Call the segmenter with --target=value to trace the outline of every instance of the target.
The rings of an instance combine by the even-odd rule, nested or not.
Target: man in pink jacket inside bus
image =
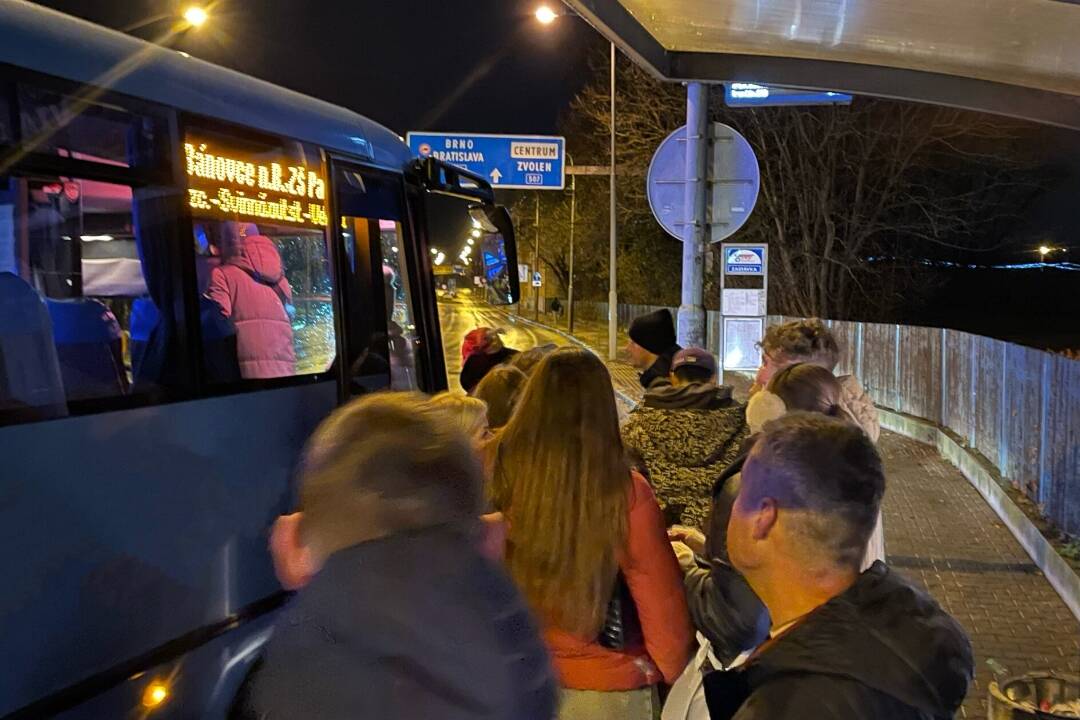
[[[291,288],[284,274],[280,254],[271,239],[260,234],[255,224],[225,223],[222,253],[224,262],[212,270],[207,296],[219,306],[224,316],[232,320],[236,328],[238,357],[241,376],[246,379],[283,377],[295,374],[296,362],[290,313],[292,298]]]

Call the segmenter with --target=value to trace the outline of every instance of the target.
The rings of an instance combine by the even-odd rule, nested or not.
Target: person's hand
[[[672,541],[671,544],[672,549],[676,556],[679,566],[683,573],[686,573],[697,567],[694,551],[684,543],[680,541]]]
[[[700,555],[705,555],[706,537],[700,530],[680,525],[675,525],[668,529],[668,537],[670,541],[683,543],[693,552]]]

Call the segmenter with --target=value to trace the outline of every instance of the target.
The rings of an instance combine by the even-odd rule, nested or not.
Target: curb
[[[1080,621],[1080,577],[1059,554],[1033,523],[1000,486],[992,475],[971,452],[934,424],[878,407],[881,427],[937,448],[941,456],[959,470],[990,506],[1028,554],[1075,617]]]
[[[552,327],[543,323],[529,319],[519,315],[514,315],[500,308],[499,310],[512,322],[521,322],[531,326],[540,328],[558,335],[571,342],[589,351],[603,361],[605,360],[595,349],[575,336],[557,328]],[[616,397],[625,407],[627,411],[632,410],[638,402],[612,385]]]

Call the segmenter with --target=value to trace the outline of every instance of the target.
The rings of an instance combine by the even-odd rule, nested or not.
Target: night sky
[[[531,15],[541,0],[265,0],[222,0],[210,4],[212,16],[206,27],[188,33],[177,46],[195,56],[349,108],[382,123],[401,134],[411,130],[535,133],[553,133],[559,116],[585,79],[584,58],[590,44],[602,42],[596,32],[577,17],[563,17],[550,26],[541,26]],[[184,6],[172,0],[42,0],[40,4],[108,26],[120,29],[167,12],[178,14]],[[168,28],[166,20],[134,33],[149,40]]]

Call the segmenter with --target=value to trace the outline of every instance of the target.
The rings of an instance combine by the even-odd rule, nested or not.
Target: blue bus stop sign
[[[709,148],[707,168],[709,242],[720,242],[731,236],[746,222],[755,206],[760,186],[759,168],[756,155],[746,139],[731,127],[720,123],[711,123],[709,133]],[[655,218],[668,233],[680,240],[684,240],[685,224],[686,148],[686,127],[682,126],[669,135],[659,146],[650,163],[647,178],[647,197]]]
[[[433,157],[487,178],[495,188],[510,189],[541,189],[560,190],[564,188],[565,138],[552,136],[499,135],[456,133],[411,132],[407,136],[407,142],[412,152],[419,157]]]

